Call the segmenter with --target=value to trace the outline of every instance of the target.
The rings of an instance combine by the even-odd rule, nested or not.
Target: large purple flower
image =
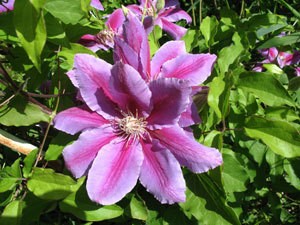
[[[144,22],[145,28],[149,34],[152,30],[154,25],[158,25],[164,30],[173,38],[177,40],[184,36],[187,30],[187,29],[173,23],[181,20],[185,20],[188,24],[192,21],[191,17],[184,11],[180,9],[179,2],[178,0],[162,0],[164,1],[158,0],[139,0],[140,5],[131,5],[127,6],[130,10],[137,14]]]
[[[147,84],[139,72],[130,65],[118,62],[113,65],[87,54],[79,54],[75,56],[74,69],[68,73],[73,83],[78,89],[86,105],[79,107],[73,107],[58,114],[55,118],[54,123],[56,128],[71,134],[82,132],[78,140],[64,149],[63,154],[67,166],[76,178],[87,175],[87,193],[92,200],[101,204],[112,204],[123,198],[135,185],[139,178],[141,184],[162,203],[168,203],[181,202],[185,200],[185,182],[181,171],[180,164],[187,167],[193,172],[200,173],[220,165],[222,161],[221,155],[218,150],[199,144],[183,129],[178,124],[181,115],[186,109],[190,102],[191,88],[188,81],[172,78],[162,78],[154,80]]]
[[[6,1],[1,1],[0,8],[0,13],[10,11],[14,9],[14,2],[16,1],[12,0],[8,0]]]

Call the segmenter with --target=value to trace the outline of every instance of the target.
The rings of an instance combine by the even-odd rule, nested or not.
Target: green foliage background
[[[263,59],[256,50],[272,47],[276,47],[284,51],[300,50],[300,16],[299,12],[300,4],[295,0],[241,1],[207,0],[181,1],[181,6],[194,18],[191,25],[182,24],[189,28],[184,38],[188,51],[192,53],[215,53],[218,58],[211,77],[205,82],[210,92],[204,91],[195,97],[202,121],[201,125],[193,127],[195,138],[206,145],[216,147],[223,153],[224,165],[204,174],[193,174],[183,168],[187,186],[187,202],[171,205],[161,205],[140,184],[119,203],[109,206],[101,206],[91,202],[88,198],[85,190],[85,177],[75,181],[65,168],[61,153],[64,147],[78,138],[57,131],[50,125],[56,113],[73,105],[75,90],[65,74],[73,66],[73,58],[76,53],[94,53],[76,42],[85,33],[95,34],[104,27],[103,17],[122,5],[127,5],[138,1],[102,1],[105,11],[99,12],[89,7],[90,0],[16,0],[14,12],[0,14],[0,134],[9,133],[39,147],[26,156],[12,151],[8,147],[0,146],[0,224],[6,225],[57,224],[112,224],[188,225],[201,224],[296,224],[300,222],[300,140],[299,129],[300,77],[296,77],[291,67],[281,69],[276,66],[267,66],[264,72],[253,72],[252,67]],[[170,38],[157,27],[149,37],[152,53]],[[111,62],[112,53],[99,51],[96,55]],[[278,38],[283,31],[287,36]],[[50,80],[52,85],[46,85]]]

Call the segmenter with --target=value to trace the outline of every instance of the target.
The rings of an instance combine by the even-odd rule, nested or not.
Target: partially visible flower
[[[187,167],[193,172],[200,173],[219,166],[222,162],[222,157],[218,150],[201,145],[183,129],[179,126],[178,121],[190,102],[191,89],[187,81],[174,78],[161,78],[153,81],[148,84],[144,81],[139,73],[130,65],[118,62],[113,66],[102,60],[86,54],[77,54],[75,58],[74,68],[71,77],[79,90],[86,105],[71,108],[60,113],[55,117],[54,122],[56,128],[71,134],[82,132],[78,140],[64,149],[63,154],[67,166],[76,178],[87,175],[87,193],[92,200],[101,204],[112,204],[122,199],[135,185],[139,178],[141,184],[162,203],[171,203],[185,201],[185,182],[180,168],[180,164]]]
[[[91,0],[91,1],[90,5],[95,8],[99,10],[104,10],[104,9],[100,1],[101,0]]]
[[[291,65],[293,57],[293,54],[288,52],[279,52],[277,58],[277,62],[280,68],[282,68],[288,65]]]
[[[10,11],[14,9],[14,4],[15,0],[9,0],[3,1],[4,0],[0,1],[0,13]]]
[[[257,63],[253,69],[253,71],[262,72],[264,69],[264,64],[277,64],[281,69],[287,66],[294,66],[294,67],[298,65],[300,61],[300,52],[298,51],[294,51],[293,53],[280,51],[277,48],[273,47],[272,48],[260,50],[261,55],[265,58],[263,61]],[[297,70],[296,73],[297,75]]]
[[[106,23],[106,29],[101,30],[98,34],[94,35],[90,34],[86,34],[81,37],[79,41],[79,43],[85,46],[94,52],[95,52],[101,49],[104,50],[108,50],[114,46],[114,35],[118,33],[121,28],[122,25],[125,20],[124,14],[123,13],[120,9],[113,12],[109,17]]]
[[[296,76],[300,76],[300,67],[296,67],[298,68],[295,68],[295,72]]]
[[[155,25],[159,26],[170,35],[173,39],[177,40],[184,36],[187,30],[187,29],[173,23],[181,20],[185,20],[188,24],[192,21],[191,17],[183,10],[180,9],[179,2],[178,0],[139,0],[141,5],[130,5],[126,7],[128,8],[140,17],[140,19],[144,21],[144,25],[148,35],[152,30]]]

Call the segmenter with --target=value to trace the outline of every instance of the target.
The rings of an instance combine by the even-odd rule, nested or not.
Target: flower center
[[[113,43],[114,32],[113,31],[109,29],[107,29],[100,31],[96,36],[97,42],[100,44],[107,45],[109,43]]]
[[[154,15],[154,11],[153,7],[148,7],[144,8],[145,12],[143,13],[147,16],[151,16],[152,18]]]
[[[120,119],[116,119],[114,122],[117,133],[122,136],[129,140],[130,139],[137,140],[135,139],[143,138],[144,134],[147,133],[146,127],[147,123],[143,117],[139,118],[131,113],[128,114],[122,113],[124,116],[124,118]]]

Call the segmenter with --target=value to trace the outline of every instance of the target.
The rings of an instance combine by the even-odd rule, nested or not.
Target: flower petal
[[[106,50],[106,51],[108,50],[110,46],[106,46],[98,42],[97,39],[96,35],[86,34],[82,36],[78,42],[79,43],[84,46],[91,50],[91,51],[96,52],[100,49]]]
[[[176,22],[180,20],[186,20],[187,23],[191,23],[192,21],[192,19],[189,14],[177,7],[176,8],[172,7],[168,8],[166,8],[160,12],[158,16],[167,20],[170,22]]]
[[[59,113],[55,116],[54,121],[54,127],[59,130],[63,131],[70,134],[74,134],[79,132],[88,128],[96,128],[108,123],[108,121],[106,120],[98,114],[90,110],[85,106],[79,106],[81,107],[76,107],[70,108]]]
[[[216,55],[210,54],[187,54],[178,56],[174,59],[170,60],[163,64],[161,72],[159,77],[174,77],[180,79],[186,79],[190,81],[190,86],[196,86],[204,82],[211,73],[213,65],[216,59]]]
[[[133,13],[129,12],[127,16],[127,20],[124,22],[123,29],[123,37],[125,42],[137,53],[139,58],[140,66],[137,70],[138,71],[139,71],[144,78],[148,77],[148,72],[150,75],[150,50],[148,41],[148,37],[145,30],[143,25],[139,19]]]
[[[104,10],[104,9],[100,1],[98,0],[91,0],[91,1],[90,5],[95,8],[99,10]]]
[[[157,20],[154,23],[158,25],[172,37],[173,39],[178,40],[182,38],[185,34],[187,31],[187,29],[173,23],[168,21],[168,20],[164,18],[161,18]]]
[[[115,106],[110,100],[110,93],[108,89],[109,84],[109,80],[111,76],[111,71],[112,66],[108,63],[103,60],[88,54],[76,54],[74,62],[74,76],[77,81],[81,95],[85,102],[91,110],[96,111],[102,116],[107,119],[111,119],[112,117],[117,116],[117,112],[115,110]]]
[[[16,1],[12,0],[7,0],[9,1],[2,1],[0,7],[0,13],[5,12],[6,12],[10,11],[14,9],[14,2]]]
[[[114,62],[121,61],[126,64],[128,64],[134,68],[138,71],[139,67],[139,58],[138,53],[127,44],[124,40],[117,36],[115,36],[114,41],[114,53],[113,51],[114,57]]]
[[[91,200],[104,205],[114,204],[123,198],[126,194],[132,190],[136,183],[140,173],[140,168],[143,161],[143,155],[141,145],[136,142],[129,144],[120,138],[117,138],[102,148],[95,159],[91,168],[89,171],[87,182],[87,191]]]
[[[184,130],[178,126],[173,126],[173,127],[152,131],[151,134],[153,137],[159,139],[160,143],[172,152],[181,165],[188,167],[192,171],[198,173],[205,172],[222,164],[222,157],[220,152],[216,149],[202,145],[186,134]]]
[[[124,64],[121,62],[117,62],[114,66],[112,70],[112,75],[110,85],[111,83],[110,91],[112,98],[119,106],[123,111],[127,112],[128,110],[133,113],[135,113],[137,109],[141,112],[147,113],[143,116],[149,115],[151,108],[151,93],[148,86],[145,81],[141,78],[140,74],[132,67],[130,65]]]
[[[155,80],[150,83],[149,86],[152,93],[153,109],[149,117],[147,119],[149,129],[159,129],[165,126],[171,126],[178,122],[181,113],[185,111],[190,101],[189,97],[191,93],[191,89],[188,82],[186,81],[173,78],[166,79],[162,77],[161,79]]]
[[[178,122],[179,126],[182,127],[187,127],[192,125],[197,124],[201,122],[201,120],[198,113],[196,105],[191,101],[186,111],[182,113]]]
[[[116,9],[109,17],[106,22],[106,25],[114,31],[116,31],[121,27],[125,20],[125,17],[123,12],[122,9]]]
[[[146,187],[149,192],[153,193],[156,198],[162,203],[166,203],[171,204],[177,202],[185,202],[185,181],[183,177],[180,165],[174,156],[166,149],[159,145],[157,140],[153,139],[152,144],[144,143],[142,144],[144,156],[144,160],[142,165],[140,177],[140,181],[142,185]]]
[[[87,130],[83,131],[78,140],[66,147],[63,151],[63,155],[66,166],[72,173],[74,177],[78,178],[86,174],[87,170],[90,168],[91,164],[99,150],[105,145],[109,143],[116,136],[111,127],[105,125],[99,128]]]
[[[186,53],[185,43],[182,41],[168,41],[158,49],[158,50],[153,57],[151,63],[151,77],[155,79],[155,75],[156,77],[159,73],[161,69],[161,66],[167,61],[177,57],[178,56]]]

